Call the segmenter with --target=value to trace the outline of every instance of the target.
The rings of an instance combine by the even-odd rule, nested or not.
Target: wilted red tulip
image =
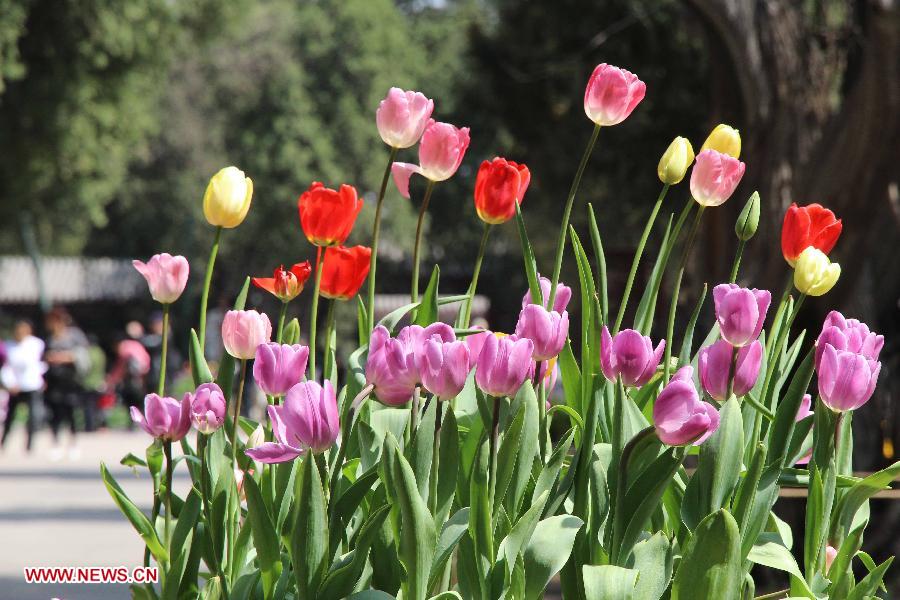
[[[530,182],[530,171],[526,165],[513,162],[496,156],[492,161],[483,161],[477,175],[474,194],[475,205],[478,216],[487,223],[492,224],[504,223],[516,215],[516,203],[521,204],[522,200]]]
[[[344,184],[337,190],[329,189],[320,182],[315,182],[299,197],[298,206],[301,226],[308,240],[316,246],[324,247],[342,245],[347,238],[363,205],[363,201],[359,199],[355,187]]]
[[[296,298],[302,291],[312,271],[311,264],[307,261],[293,265],[289,271],[280,266],[275,270],[272,278],[262,278],[255,277],[251,280],[255,286],[271,293],[283,302],[288,302]]]
[[[368,275],[370,266],[371,249],[364,246],[357,246],[350,248],[338,246],[326,249],[323,260],[320,288],[321,296],[332,299],[346,300],[356,295]]]
[[[816,248],[827,255],[834,247],[842,231],[842,221],[836,218],[832,211],[816,203],[801,207],[793,202],[785,214],[782,232],[782,249],[783,255],[787,262],[794,266],[796,260],[805,249],[811,246]]]

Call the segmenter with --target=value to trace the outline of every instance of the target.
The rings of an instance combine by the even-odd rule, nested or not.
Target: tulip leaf
[[[672,585],[671,600],[737,600],[740,596],[743,578],[740,548],[740,536],[736,522],[727,510],[721,509],[708,516],[700,522],[686,546]]]
[[[107,489],[115,503],[123,514],[129,521],[144,541],[151,553],[158,562],[163,563],[167,562],[169,557],[158,536],[153,526],[147,518],[140,510],[128,497],[108,470],[105,463],[100,464],[101,476]]]
[[[632,600],[639,597],[635,595],[635,588],[639,575],[637,570],[610,565],[592,566],[586,564],[583,568],[584,591],[586,600]]]
[[[318,468],[313,453],[307,453],[302,459],[303,463],[298,477],[294,496],[296,500],[295,509],[296,517],[291,538],[291,557],[299,596],[305,598],[314,598],[326,573],[329,556],[329,539],[325,497]]]
[[[429,590],[434,588],[442,575],[446,564],[460,540],[468,530],[469,515],[470,509],[466,507],[459,510],[448,520],[444,524],[438,540],[433,562],[431,566],[428,585]]]
[[[435,265],[431,276],[419,306],[415,312],[415,324],[422,326],[430,325],[438,320],[438,288],[440,276],[440,269],[438,265]]]
[[[205,383],[209,383],[214,380],[204,356],[196,331],[192,327],[191,332],[189,348],[189,355],[192,377],[195,387]]]
[[[254,545],[256,549],[264,595],[267,600],[273,597],[275,585],[280,576],[282,567],[279,538],[269,513],[266,508],[258,485],[252,476],[246,475],[243,481],[243,488],[246,495],[248,509],[247,513]]]
[[[521,505],[525,492],[530,482],[534,466],[539,450],[539,412],[538,400],[531,385],[523,385],[517,395],[517,401],[523,406],[524,418],[519,446],[516,453],[515,466],[504,500],[505,509],[512,520],[516,519],[520,513]]]
[[[433,459],[435,423],[435,413],[439,403],[437,398],[432,398],[427,404],[426,410],[422,414],[417,428],[414,432],[412,440],[405,450],[405,455],[412,468],[420,497],[427,502],[429,495],[429,486],[430,472]]]
[[[282,344],[293,345],[298,344],[300,339],[300,329],[299,320],[295,317],[288,322],[283,330],[282,339]]]
[[[831,529],[832,536],[843,536],[850,528],[859,509],[865,502],[879,491],[889,488],[891,483],[900,475],[900,460],[890,466],[867,477],[855,484],[841,497],[833,514]]]
[[[436,488],[437,496],[435,503],[435,523],[439,525],[445,522],[453,505],[459,469],[460,456],[458,427],[452,405],[449,402],[442,420],[439,443],[438,479]]]
[[[748,540],[745,535],[747,524],[751,516],[751,512],[755,502],[757,492],[766,462],[767,450],[765,444],[759,443],[753,455],[752,461],[743,479],[738,486],[733,503],[734,516],[742,535],[742,549],[746,543],[752,543],[752,540]]]
[[[139,466],[142,467],[146,467],[147,463],[144,460],[130,452],[119,461],[121,465],[130,467],[135,468]]]
[[[890,557],[873,570],[856,585],[847,597],[847,600],[866,600],[874,596],[876,592],[882,584],[883,578],[893,561],[894,557]]]
[[[333,544],[339,543],[341,532],[364,499],[367,493],[376,488],[378,484],[379,466],[375,465],[363,473],[335,499],[331,498],[334,505],[332,509],[333,519],[330,534]]]
[[[542,597],[545,588],[549,582],[562,568],[568,560],[573,548],[576,535],[583,525],[583,520],[571,515],[558,515],[542,520],[537,524],[523,553],[524,568],[526,576],[524,600],[534,600]]]
[[[333,564],[325,578],[315,598],[323,600],[339,600],[350,595],[364,571],[371,546],[374,542],[379,530],[390,512],[390,506],[384,504],[368,516],[357,535],[354,549]]]
[[[700,296],[692,313],[685,331],[680,351],[678,357],[678,369],[691,363],[693,338],[696,324],[707,294],[707,285],[705,282]]]
[[[519,408],[503,435],[497,455],[496,475],[494,495],[494,504],[492,508],[493,514],[496,515],[501,507],[504,499],[517,462],[517,456],[521,449],[522,430],[524,425],[526,411],[523,403],[519,403]],[[531,387],[529,384],[523,387]]]
[[[516,223],[525,266],[526,275],[533,304],[545,305],[546,301],[543,297],[543,294],[538,280],[537,267],[534,253],[527,233],[526,228],[519,204],[516,202]]]
[[[752,547],[748,555],[748,560],[761,565],[787,572],[803,581],[804,576],[790,550],[784,546],[774,541],[763,541],[761,540]]]
[[[498,565],[502,559],[508,571],[508,575],[512,577],[515,566],[525,547],[529,542],[539,521],[549,497],[549,491],[544,491],[511,529],[501,543],[498,550]]]
[[[636,598],[640,600],[657,600],[662,597],[668,587],[672,576],[674,557],[674,550],[669,540],[663,532],[658,532],[634,546],[634,561],[633,568],[637,570],[640,575],[634,590]]]
[[[852,531],[840,544],[837,555],[827,573],[832,583],[829,591],[832,597],[846,597],[849,589],[853,582],[852,577],[851,561],[860,549],[865,526],[861,525]]]
[[[475,462],[472,468],[469,489],[469,518],[468,533],[474,546],[475,552],[474,560],[477,572],[477,580],[479,585],[487,585],[486,579],[487,571],[494,558],[492,512],[491,514],[490,497],[489,466],[490,452],[488,439],[483,439],[479,446]]]
[[[599,320],[602,325],[608,323],[608,303],[606,259],[593,206],[588,202],[589,229],[595,258],[597,264],[597,273],[596,280],[599,286],[598,302],[599,304]]]
[[[582,366],[587,373],[595,373],[598,367],[594,365],[594,352],[599,352],[599,335],[594,324],[594,300],[596,296],[596,290],[589,261],[574,227],[570,226],[569,234],[572,241],[572,246],[578,269],[581,300],[581,332]]]
[[[364,346],[368,344],[369,340],[370,332],[368,328],[368,319],[366,307],[361,295],[357,295],[357,320],[358,342],[359,346]]]
[[[672,239],[672,227],[673,215],[670,215],[653,269],[636,310],[633,328],[644,335],[648,335],[652,324],[660,285],[671,250],[670,243]]]
[[[382,591],[374,589],[357,592],[349,596],[348,600],[397,600],[394,596]]]
[[[382,325],[392,333],[397,324],[410,312],[418,308],[422,302],[414,302],[402,306],[390,312],[378,322],[378,325]],[[461,295],[455,295],[438,298],[437,304],[440,306],[462,302],[468,299],[468,295],[463,294]]]
[[[562,467],[571,447],[574,437],[574,428],[571,428],[560,440],[544,466],[541,470],[536,481],[531,500],[532,504],[536,503],[541,495],[545,492],[549,491],[552,498],[557,496],[556,488],[558,480],[562,472]]]

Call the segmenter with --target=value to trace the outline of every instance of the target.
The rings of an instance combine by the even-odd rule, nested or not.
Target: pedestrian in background
[[[42,411],[42,392],[45,383],[44,376],[46,365],[42,359],[45,346],[44,342],[33,335],[33,327],[29,321],[22,319],[15,323],[13,331],[13,339],[5,345],[5,360],[0,368],[0,381],[10,394],[8,409],[4,423],[0,447],[4,447],[16,415],[16,410],[20,404],[27,407],[26,431],[26,451],[31,452],[34,434],[38,426]]]
[[[116,392],[122,400],[123,405],[127,408],[134,406],[142,407],[144,397],[148,390],[146,378],[151,368],[151,357],[143,345],[139,340],[143,337],[144,329],[138,321],[131,321],[126,325],[125,336],[121,337],[115,347],[115,361],[106,378],[106,392]],[[129,430],[133,429],[135,423],[128,418],[128,426]]]
[[[44,358],[48,365],[46,376],[46,400],[50,415],[50,428],[53,435],[55,446],[51,453],[51,458],[57,460],[62,457],[59,433],[61,427],[66,426],[70,432],[69,453],[70,459],[76,459],[79,454],[76,443],[77,439],[76,410],[84,405],[84,391],[79,380],[89,369],[88,341],[84,333],[74,325],[68,311],[58,306],[48,313],[45,320],[48,336]],[[91,416],[86,412],[86,422]]]

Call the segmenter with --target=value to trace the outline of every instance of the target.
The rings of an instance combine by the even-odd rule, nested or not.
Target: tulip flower
[[[210,180],[205,192],[203,200],[203,211],[208,222],[212,225],[225,228],[235,228],[243,222],[249,210],[252,198],[253,188],[252,180],[245,176],[244,172],[233,166],[229,166],[220,170]]]
[[[253,369],[253,376],[259,387],[265,394],[272,396],[282,396],[291,388],[302,380],[304,376],[310,351],[307,346],[297,344],[291,345],[271,342],[258,345],[256,351]]]
[[[483,161],[479,169],[476,180],[474,194],[474,200],[477,214],[482,221],[492,225],[504,223],[514,217],[516,213],[516,205],[521,203],[530,182],[530,171],[526,165],[520,164],[498,157],[490,161]]]
[[[469,348],[464,341],[446,341],[439,335],[433,335],[424,339],[416,354],[416,365],[423,387],[439,399],[449,399],[455,397],[462,391],[472,364]]]
[[[713,130],[704,142],[701,148],[701,152],[705,150],[714,150],[732,157],[736,159],[740,158],[741,146],[741,138],[738,130],[726,124],[719,124]]]
[[[268,316],[253,310],[231,310],[226,313],[222,325],[222,338],[226,351],[236,359],[247,360],[254,358],[258,346],[270,341],[272,329]]]
[[[812,398],[810,394],[804,394],[801,400],[796,417],[795,418],[795,422],[799,422],[808,417],[814,414],[811,409],[812,403]]]
[[[405,327],[392,339],[385,326],[379,325],[373,331],[370,339],[368,357],[366,363],[366,383],[374,386],[374,392],[379,401],[390,406],[401,406],[409,401],[419,380],[417,356],[425,339],[447,343],[455,341],[455,335],[452,328],[443,323],[435,323],[425,328],[415,325]]]
[[[825,547],[825,569],[826,575],[837,556],[838,552],[837,548],[829,544]]]
[[[710,404],[701,400],[692,380],[693,370],[689,365],[679,369],[657,398],[653,408],[653,420],[657,435],[662,442],[670,446],[700,445],[719,428],[720,417],[718,411]]]
[[[350,248],[340,246],[328,248],[325,252],[323,262],[320,289],[321,295],[330,299],[347,300],[356,295],[368,275],[370,266],[371,249],[364,246],[357,246]]]
[[[313,381],[305,381],[292,387],[285,397],[283,406],[271,405],[267,407],[275,442],[267,442],[245,451],[253,460],[268,464],[285,462],[296,458],[307,451],[318,453],[326,452],[335,442],[340,432],[339,417],[335,393],[330,380],[325,380],[324,387]]]
[[[669,185],[674,185],[681,182],[688,169],[694,161],[695,155],[690,141],[683,137],[677,136],[670,144],[660,159],[657,170],[658,176],[662,183]]]
[[[825,254],[829,254],[835,245],[842,231],[842,219],[837,219],[832,211],[816,203],[801,207],[793,202],[785,214],[782,230],[782,238],[781,242],[783,255],[786,261],[793,266],[800,255],[806,248],[811,246],[820,250]]]
[[[828,292],[836,283],[840,276],[841,271],[839,263],[832,263],[822,251],[814,247],[810,246],[803,251],[797,259],[794,268],[794,285],[801,293],[813,296],[821,296]]]
[[[475,380],[478,386],[486,393],[495,397],[514,396],[535,368],[532,360],[533,344],[531,340],[514,336],[506,336],[501,338],[495,335],[488,335],[483,338],[483,345],[476,361]]]
[[[548,311],[543,307],[536,304],[529,304],[521,310],[515,332],[517,337],[530,339],[534,345],[532,358],[536,361],[544,361],[555,357],[561,352],[568,336],[569,318],[566,310],[561,314],[555,311]]]
[[[195,428],[202,434],[211,434],[220,428],[226,418],[227,406],[224,395],[220,387],[214,383],[200,384],[190,398],[190,408],[191,420]]]
[[[253,285],[267,291],[283,302],[289,302],[297,297],[304,290],[304,285],[310,276],[312,271],[309,261],[292,265],[289,271],[280,266],[275,270],[272,278],[252,278]]]
[[[585,91],[584,102],[584,110],[589,119],[599,126],[609,126],[618,124],[626,119],[645,96],[646,86],[637,76],[627,70],[603,63],[596,67],[590,77]]]
[[[738,347],[744,346],[758,338],[763,327],[766,315],[771,299],[770,291],[744,288],[734,284],[719,284],[713,290],[716,316],[722,338],[732,345]]]
[[[133,421],[137,424],[148,434],[163,441],[179,441],[187,434],[191,425],[191,396],[188,392],[180,402],[174,398],[166,397],[151,393],[145,396],[143,415],[137,407],[131,406],[130,415]]]
[[[344,243],[351,232],[357,217],[363,206],[363,200],[359,198],[354,187],[343,183],[338,190],[325,187],[322,182],[314,182],[298,199],[298,209],[302,229],[309,242],[320,247],[338,246]]]
[[[763,348],[762,344],[757,340],[748,345],[739,348],[735,348],[725,340],[719,340],[713,344],[700,350],[698,357],[698,366],[701,384],[706,393],[717,401],[722,402],[728,399],[728,389],[729,377],[733,375],[733,394],[738,397],[746,395],[756,383],[759,375],[762,360]],[[731,372],[732,354],[735,350],[737,354],[735,368],[733,374]]]
[[[385,98],[381,101],[376,112],[376,125],[383,142],[393,148],[399,149],[411,147],[418,142],[430,120],[434,107],[434,102],[421,93],[412,91],[405,91],[396,87],[392,87]]]
[[[830,344],[825,343],[818,368],[818,390],[824,404],[836,412],[855,410],[867,402],[872,396],[881,367],[881,363],[860,353],[837,349]]]
[[[397,187],[403,197],[409,198],[409,181],[414,172],[433,182],[443,181],[450,178],[459,168],[470,142],[469,127],[458,128],[450,124],[430,120],[421,138],[419,148],[419,165],[397,162],[392,165],[392,174]]]
[[[185,289],[189,273],[189,265],[187,259],[182,256],[173,256],[167,253],[163,253],[152,256],[146,263],[139,260],[132,260],[134,268],[146,279],[151,296],[154,300],[162,304],[171,304],[179,298]]]
[[[735,225],[735,233],[738,239],[744,242],[749,241],[755,234],[758,227],[760,215],[760,199],[758,191],[754,191],[739,215]]]
[[[556,288],[556,297],[555,295],[553,310],[559,313],[564,312],[572,296],[572,289],[559,281]],[[539,277],[539,283],[545,307],[549,299],[551,288],[551,280],[545,277]],[[523,297],[522,302],[522,309],[531,304],[537,304],[538,300],[533,297],[529,288]]]
[[[816,355],[815,362],[818,369],[825,346],[829,344],[838,350],[844,350],[860,354],[864,357],[871,360],[878,360],[880,352],[884,344],[883,336],[870,331],[867,325],[855,319],[846,319],[839,311],[831,311],[827,316],[816,342]]]
[[[608,327],[604,326],[601,336],[601,369],[605,377],[610,381],[615,381],[617,377],[621,377],[623,384],[632,387],[640,387],[647,383],[654,374],[660,362],[666,341],[662,339],[654,350],[651,339],[632,329],[626,329],[617,333],[615,338],[611,337]]]
[[[731,197],[742,177],[745,171],[745,164],[733,157],[713,150],[703,150],[696,158],[691,177],[690,186],[692,196],[700,205],[705,207],[721,205]]]

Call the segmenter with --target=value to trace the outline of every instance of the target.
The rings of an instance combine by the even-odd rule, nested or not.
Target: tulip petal
[[[279,443],[273,442],[265,442],[259,446],[245,450],[245,454],[256,461],[268,464],[280,463],[292,460],[303,454],[303,449],[295,448]]]
[[[393,162],[391,169],[393,179],[401,195],[406,199],[410,199],[409,187],[411,175],[417,173],[421,174],[421,168],[414,164],[398,162]]]

